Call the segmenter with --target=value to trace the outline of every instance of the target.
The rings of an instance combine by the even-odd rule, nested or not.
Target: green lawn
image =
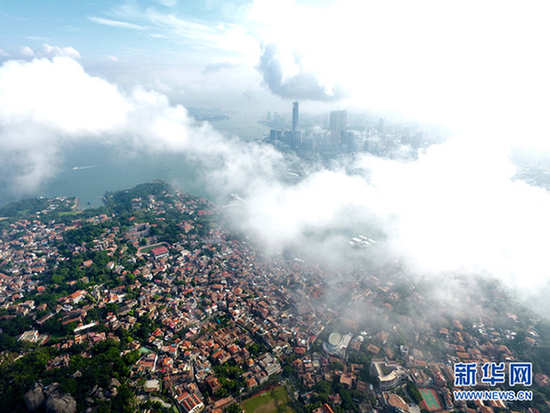
[[[59,212],[60,217],[61,216],[67,216],[71,215],[74,216],[82,213],[82,211],[80,210],[71,210],[73,211],[69,211]]]
[[[247,400],[243,402],[243,407],[246,413],[294,413],[294,410],[286,404],[289,402],[289,397],[286,390],[282,385],[273,389]]]

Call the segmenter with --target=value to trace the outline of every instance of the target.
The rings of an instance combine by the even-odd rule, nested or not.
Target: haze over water
[[[156,180],[172,183],[182,190],[198,196],[209,196],[204,186],[198,180],[198,172],[194,163],[179,153],[166,153],[160,154],[129,151],[126,155],[121,151],[100,144],[89,143],[69,146],[62,159],[58,174],[50,181],[44,183],[33,193],[27,193],[22,197],[42,196],[46,197],[65,196],[75,196],[79,198],[81,208],[102,206],[102,198],[106,191],[126,189],[141,183]],[[214,128],[230,136],[237,136],[244,140],[262,140],[269,130],[257,122],[261,115],[260,113],[232,113],[229,119],[210,122]],[[17,200],[21,197],[9,191],[6,184],[8,180],[6,176],[0,180],[0,205]]]

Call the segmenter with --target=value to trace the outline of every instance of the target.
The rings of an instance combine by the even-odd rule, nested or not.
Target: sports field
[[[153,245],[151,245],[139,248],[138,250],[138,254],[140,254],[144,255],[149,253],[152,249],[157,248],[164,245],[167,245],[166,241],[162,243],[158,243]]]
[[[426,388],[420,388],[418,389],[421,394],[426,405],[427,410],[432,411],[442,410],[442,408],[437,395],[434,390]]]
[[[280,386],[275,388],[244,401],[242,404],[246,413],[294,413],[294,410],[288,405],[289,397],[286,390],[283,386]]]

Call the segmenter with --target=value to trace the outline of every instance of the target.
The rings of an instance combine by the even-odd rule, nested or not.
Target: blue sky
[[[3,49],[9,53],[17,56],[17,49],[23,46],[37,46],[43,43],[74,47],[94,58],[100,58],[103,54],[120,52],[127,48],[141,48],[148,51],[170,47],[170,43],[175,44],[187,43],[193,49],[193,37],[192,33],[186,38],[176,30],[187,22],[212,28],[220,24],[229,24],[235,21],[242,12],[245,4],[209,1],[205,2],[181,2],[167,0],[155,2],[76,1],[72,2],[60,1],[41,2],[37,1],[13,2],[3,2],[0,9],[3,22],[0,32],[3,39]]]
[[[546,2],[536,1],[519,4],[488,1],[480,5],[474,1],[461,2],[426,0],[415,2],[392,0],[385,2],[345,0],[283,0],[207,1],[159,0],[153,1],[119,0],[115,1],[10,1],[1,3],[0,59],[7,60],[68,55],[78,60],[88,72],[127,88],[138,84],[168,94],[174,101],[195,106],[245,106],[251,104],[260,111],[287,108],[292,100],[302,100],[310,109],[355,108],[396,112],[408,117],[462,127],[477,128],[482,123],[543,115],[544,92],[549,89],[550,64],[544,53],[550,30],[545,20]]]
[[[186,99],[192,104],[201,104],[209,106],[207,100],[217,95],[223,105],[236,96],[242,101],[242,91],[252,90],[264,94],[260,76],[254,68],[260,52],[260,41],[249,28],[245,27],[249,2],[224,2],[220,1],[186,2],[175,0],[145,1],[99,1],[5,2],[0,5],[0,15],[4,23],[0,29],[0,60],[29,59],[64,54],[77,58],[91,73],[102,76],[123,86],[131,87],[138,84],[158,89],[177,100]],[[223,72],[220,80],[219,71]]]

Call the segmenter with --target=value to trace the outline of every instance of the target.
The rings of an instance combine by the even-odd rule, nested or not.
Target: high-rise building
[[[346,136],[347,122],[347,110],[342,110],[340,111],[332,111],[330,114],[330,125],[331,137],[332,143],[337,145],[341,143]]]
[[[280,129],[271,129],[270,132],[270,139],[272,142],[281,141],[282,141],[283,137],[283,131]]]
[[[297,102],[293,102],[292,109],[292,132],[295,133],[297,128],[298,128],[299,118],[299,103]]]
[[[283,138],[283,142],[288,145],[292,147],[294,134],[293,132],[289,130],[285,130],[284,133]]]
[[[303,145],[305,137],[305,133],[302,131],[296,131],[293,133],[293,137],[292,146],[295,147],[300,147]]]

